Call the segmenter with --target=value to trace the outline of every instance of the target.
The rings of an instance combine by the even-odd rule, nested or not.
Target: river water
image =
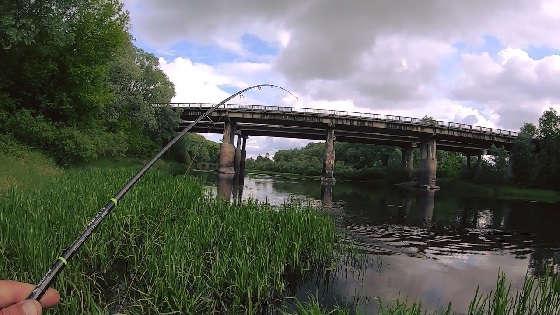
[[[247,174],[243,179],[220,178],[214,173],[198,173],[213,192],[227,199],[254,199],[278,205],[295,199],[306,202],[332,214],[338,226],[366,255],[367,263],[359,267],[343,263],[328,279],[315,277],[297,285],[292,293],[302,301],[315,294],[322,305],[349,304],[356,307],[363,313],[374,314],[377,309],[376,296],[387,303],[397,298],[419,301],[429,310],[437,310],[452,302],[452,310],[465,313],[477,287],[487,292],[494,288],[499,271],[503,271],[514,289],[520,287],[525,273],[542,275],[547,267],[560,265],[560,204],[549,204],[526,201],[506,201],[471,197],[468,192],[450,194],[446,191],[428,192],[410,191],[390,185],[373,185],[366,182],[338,182],[333,186],[322,186],[319,180],[252,174]]]

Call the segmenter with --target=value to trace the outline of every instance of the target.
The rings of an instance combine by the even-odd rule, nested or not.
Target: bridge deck
[[[335,128],[336,141],[360,143],[385,144],[403,147],[414,146],[425,138],[436,137],[438,149],[476,154],[492,145],[501,146],[509,150],[518,134],[513,131],[489,128],[458,123],[438,121],[426,121],[416,118],[391,115],[382,115],[366,113],[352,113],[341,111],[310,109],[305,108],[298,111],[290,107],[227,104],[225,108],[220,108],[209,116],[209,120],[197,126],[193,131],[201,133],[208,132],[223,133],[223,122],[226,117],[235,123],[237,131],[249,136],[265,136],[325,140],[327,128]],[[172,107],[181,112],[181,117],[185,122],[192,121],[209,108],[213,104],[189,103],[170,103]]]

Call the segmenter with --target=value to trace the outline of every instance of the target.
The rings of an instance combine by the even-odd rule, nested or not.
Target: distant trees
[[[513,177],[514,181],[521,184],[542,186],[560,188],[560,115],[552,108],[543,113],[539,120],[539,124],[538,128],[531,124],[525,124],[521,130],[520,135],[516,141],[511,155],[512,169]]]
[[[8,134],[21,142],[42,149],[52,155],[62,164],[93,160],[100,157],[144,156],[152,153],[173,136],[178,120],[177,114],[168,107],[155,108],[150,105],[156,102],[167,103],[174,95],[174,86],[160,68],[156,57],[134,46],[128,30],[128,16],[119,0],[81,0],[77,1],[59,0],[44,1],[22,0],[18,1],[1,1],[0,6],[0,93],[0,132]],[[190,137],[195,142],[201,139]]]

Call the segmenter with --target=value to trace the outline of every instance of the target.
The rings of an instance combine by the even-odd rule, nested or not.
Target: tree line
[[[467,168],[467,157],[460,153],[437,150],[437,176],[455,179],[462,178],[481,183],[497,184],[512,183],[528,186],[560,188],[560,116],[553,108],[544,112],[540,118],[538,127],[527,122],[521,129],[519,136],[516,140],[510,153],[503,148],[493,146],[480,161],[471,157],[471,169]],[[396,181],[407,179],[408,175],[401,167],[401,150],[397,147],[336,142],[335,147],[336,155],[335,176],[345,178],[389,178]],[[251,169],[308,175],[321,175],[324,150],[324,143],[310,143],[303,148],[277,151],[273,156],[267,155],[247,159],[246,168]],[[413,157],[414,165],[418,165],[419,153],[416,149]]]
[[[52,156],[61,164],[92,161],[99,158],[144,157],[152,154],[173,136],[178,122],[178,114],[169,107],[154,107],[150,104],[169,102],[175,93],[173,84],[161,70],[157,58],[134,45],[134,40],[129,31],[129,17],[119,0],[61,0],[43,1],[23,0],[19,1],[2,1],[0,5],[0,62],[2,66],[0,73],[0,132],[13,138],[20,142],[42,150]],[[181,161],[193,156],[192,147],[200,148],[199,157],[216,160],[214,155],[217,144],[208,142],[198,135],[188,135],[168,157]]]

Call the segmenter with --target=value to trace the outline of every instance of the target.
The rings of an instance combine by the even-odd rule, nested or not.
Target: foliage
[[[477,165],[474,181],[479,183],[494,184],[505,184],[509,176],[509,157],[507,151],[501,147],[499,148],[493,145],[488,151],[488,159],[482,159],[480,165]]]
[[[461,174],[462,169],[466,163],[466,159],[461,153],[455,152],[450,152],[439,150],[437,152],[437,177],[454,178],[458,178]]]
[[[365,179],[380,178],[386,178],[392,181],[405,181],[409,179],[407,171],[402,169],[401,164],[402,153],[400,149],[388,146],[369,145],[337,142],[335,146],[336,159],[335,164],[335,176],[339,178]],[[304,175],[322,175],[322,162],[324,151],[324,143],[310,143],[303,148],[277,151],[272,159],[268,156],[257,156],[256,159],[248,158],[246,164],[247,169],[252,169]],[[451,152],[438,151],[438,175],[446,177],[457,177],[465,160],[460,154]],[[419,157],[417,151],[414,157],[414,164],[417,165]]]
[[[174,161],[187,164],[191,166],[199,162],[206,162],[217,163],[219,155],[219,144],[205,139],[204,137],[198,134],[191,133],[187,133],[184,137],[179,140],[177,144],[173,147],[169,156]]]
[[[512,171],[515,182],[527,185],[533,185],[560,189],[560,115],[553,109],[549,109],[543,113],[539,120],[539,124],[538,128],[531,124],[525,124],[521,131],[520,135],[516,141],[512,153]]]
[[[254,313],[262,310],[287,290],[289,276],[298,277],[306,270],[332,264],[335,238],[334,224],[331,218],[313,210],[290,205],[275,209],[251,202],[243,205],[231,204],[204,197],[202,187],[193,177],[171,176],[156,171],[147,173],[138,185],[123,200],[70,263],[71,268],[65,269],[53,286],[61,292],[62,301],[55,311],[66,314],[95,313],[122,313],[141,314],[171,312],[187,313],[242,312]],[[53,179],[52,184],[32,191],[17,187],[0,194],[2,208],[0,213],[0,252],[5,262],[0,265],[0,277],[34,283],[40,279],[56,257],[84,227],[95,211],[137,170],[137,166],[125,168],[92,167],[70,169]]]
[[[0,132],[10,134],[18,141],[43,150],[51,155],[63,166],[105,157],[120,158],[127,156],[145,157],[152,154],[174,135],[178,120],[178,114],[167,106],[153,107],[152,103],[168,103],[174,95],[174,86],[159,67],[158,59],[134,46],[128,30],[128,14],[119,0],[86,0],[72,1],[66,0],[42,1],[25,0],[0,4],[0,60],[3,66],[0,76]]]
[[[535,147],[533,141],[538,131],[534,124],[526,123],[521,129],[512,149],[511,155],[513,179],[518,183],[528,183],[535,180],[535,174],[534,170],[535,166],[535,153],[534,155]]]

